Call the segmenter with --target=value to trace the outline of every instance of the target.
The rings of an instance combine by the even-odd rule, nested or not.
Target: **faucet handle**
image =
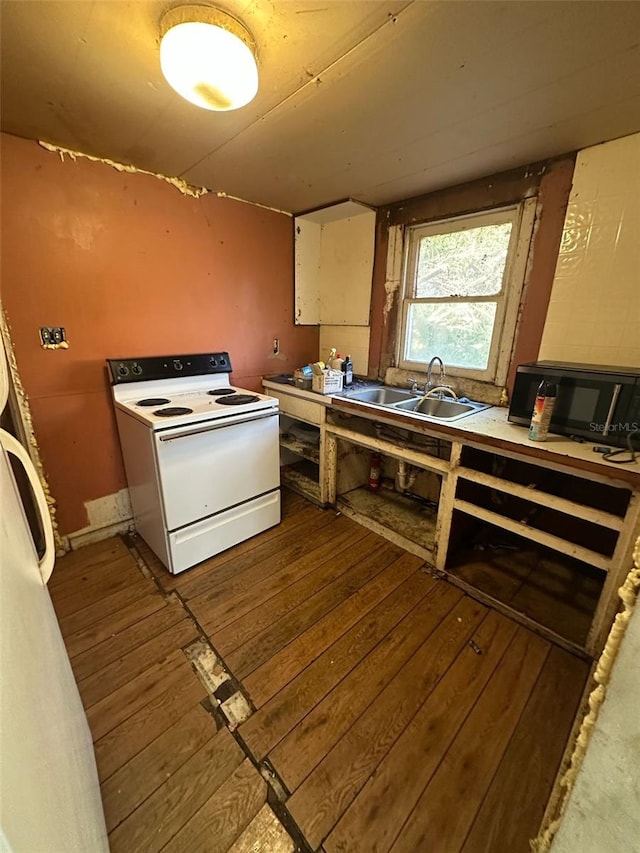
[[[415,392],[419,389],[418,388],[416,379],[411,378],[406,379],[407,383],[412,383],[410,391]]]

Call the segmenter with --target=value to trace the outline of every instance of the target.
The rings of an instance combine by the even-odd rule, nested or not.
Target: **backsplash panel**
[[[319,358],[325,361],[331,348],[335,347],[338,353],[343,356],[350,355],[353,363],[354,374],[361,376],[367,376],[370,326],[337,326],[321,325],[319,336]]]
[[[640,133],[584,150],[578,156],[540,352],[541,359],[640,367]]]

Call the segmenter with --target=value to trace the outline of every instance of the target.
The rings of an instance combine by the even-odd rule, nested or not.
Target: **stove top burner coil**
[[[246,394],[234,394],[231,396],[224,396],[216,402],[220,404],[229,405],[240,405],[255,402],[259,400],[258,396]]]
[[[208,391],[207,394],[213,396],[219,396],[235,394],[234,389],[230,388],[220,388],[218,389],[213,389]]]
[[[169,408],[160,409],[153,412],[154,415],[162,417],[168,417],[189,414],[193,412],[192,408],[182,407],[167,407]]]
[[[166,398],[159,398],[146,398],[142,400],[137,401],[136,405],[143,407],[158,406],[170,403],[170,400]]]

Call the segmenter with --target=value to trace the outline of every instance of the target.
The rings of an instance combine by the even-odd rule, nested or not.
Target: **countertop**
[[[301,389],[294,384],[291,374],[277,374],[279,375],[263,377],[263,387],[273,391],[282,392],[322,405],[327,406],[331,405],[335,396],[338,400],[338,395],[325,395],[314,391]],[[358,378],[354,378],[353,384],[349,387],[349,391],[352,392],[368,388],[380,386],[382,383],[371,380],[367,380]]]
[[[285,390],[289,394],[326,406],[332,406],[341,412],[387,423],[398,427],[435,435],[442,438],[489,446],[531,457],[548,463],[592,473],[610,480],[618,480],[640,489],[640,458],[634,463],[617,464],[603,459],[601,454],[594,452],[594,446],[599,446],[598,442],[577,442],[560,435],[550,434],[545,442],[536,442],[529,439],[527,428],[508,422],[508,409],[500,407],[491,407],[449,424],[434,422],[409,412],[349,399],[348,394],[330,396],[300,389],[288,383],[269,377],[264,380],[264,387],[276,390]],[[379,386],[380,382],[360,380],[357,389]]]

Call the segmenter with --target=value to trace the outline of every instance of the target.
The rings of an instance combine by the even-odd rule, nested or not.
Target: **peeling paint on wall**
[[[94,162],[98,162],[109,166],[120,172],[136,173],[149,175],[165,182],[173,186],[185,195],[197,198],[208,193],[209,189],[193,187],[180,178],[170,177],[136,168],[135,166],[118,163],[107,158],[103,158],[68,149],[48,143],[42,140],[38,140],[39,145],[47,150],[58,154],[63,162],[65,155],[74,161],[78,158],[84,158]]]
[[[247,204],[284,215],[292,218],[293,214],[289,211],[287,211],[256,202],[254,202],[234,196],[222,191],[217,191],[215,195],[219,198],[223,198]]]
[[[633,555],[633,567],[617,593],[624,607],[616,616],[593,676],[596,686],[589,695],[588,701],[589,709],[583,719],[570,760],[569,768],[559,781],[559,786],[562,791],[561,800],[558,806],[558,814],[541,831],[537,838],[531,842],[531,849],[537,853],[547,853],[551,848],[553,840],[561,825],[580,771],[604,701],[606,697],[614,666],[632,616],[637,606],[640,589],[640,538],[637,539]],[[604,820],[607,805],[611,805],[612,800],[600,793],[601,814]],[[620,803],[614,801],[615,809],[626,822],[631,822],[632,814],[620,809]],[[630,732],[620,731],[617,737],[627,735],[631,741],[634,730]],[[580,811],[580,806],[576,804],[576,811]]]
[[[132,517],[132,512],[128,489],[125,488],[112,495],[85,502],[90,527],[95,528],[103,527],[123,521],[129,521]]]
[[[318,357],[318,330],[293,325],[293,263],[291,218],[219,197],[213,191],[196,200],[176,192],[167,182],[116,170],[95,161],[63,159],[33,141],[2,134],[3,208],[2,296],[46,474],[55,498],[60,534],[73,536],[90,525],[86,503],[118,492],[126,483],[104,358],[124,354],[152,355],[164,352],[206,351],[218,339],[232,352],[237,384],[259,391],[262,375],[291,370]],[[69,350],[53,353],[42,349],[36,332],[42,323],[61,323],[71,344]],[[76,240],[76,224],[93,231],[96,238],[88,251]],[[279,338],[280,361],[268,360],[274,336]],[[151,323],[149,293],[154,295]]]
[[[147,175],[163,181],[176,188],[183,194],[197,199],[204,195],[213,192],[205,187],[193,187],[181,178],[166,176],[160,173],[155,173],[138,168],[132,165],[120,163],[107,158],[103,158],[64,148],[38,139],[38,144],[47,150],[58,154],[63,162],[65,155],[74,161],[78,158],[83,158],[110,166],[119,172],[134,173]],[[291,217],[292,213],[288,211],[284,211],[274,207],[250,201],[230,195],[223,191],[218,191],[214,194],[219,198],[224,198],[248,204]]]
[[[404,228],[401,226],[391,226],[389,230],[387,260],[387,276],[385,282],[385,302],[383,312],[385,324],[393,307],[395,299],[399,291],[401,281],[403,248]]]
[[[132,525],[132,512],[128,489],[124,488],[114,494],[85,502],[89,525],[68,535],[70,547],[73,551],[87,544],[99,541],[117,533],[122,533],[130,529]]]
[[[0,331],[4,344],[12,388],[15,395],[20,422],[18,426],[23,434],[20,438],[23,442],[36,471],[45,496],[53,529],[54,539],[57,553],[61,554],[66,551],[65,542],[60,534],[56,518],[56,501],[51,492],[45,473],[33,425],[32,416],[26,392],[20,378],[12,342],[9,323],[4,310],[0,305]]]

